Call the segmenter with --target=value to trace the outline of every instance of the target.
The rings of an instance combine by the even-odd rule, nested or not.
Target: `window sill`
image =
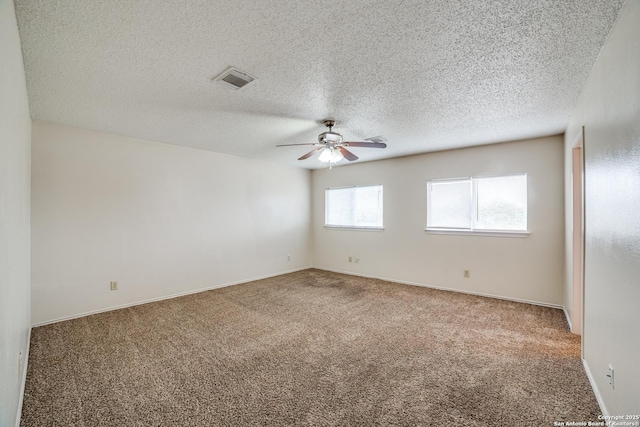
[[[488,230],[474,230],[442,229],[425,229],[425,232],[429,234],[440,234],[455,235],[476,236],[499,237],[527,238],[530,234],[530,231],[510,231]]]
[[[325,225],[322,227],[326,229],[341,230],[362,231],[384,231],[384,228],[380,227],[363,227],[343,226],[339,226]]]

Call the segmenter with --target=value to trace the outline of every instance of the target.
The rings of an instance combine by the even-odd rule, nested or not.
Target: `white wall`
[[[605,411],[611,414],[640,414],[640,269],[640,0],[627,0],[591,73],[565,134],[566,182],[566,206],[571,208],[571,184],[570,149],[581,126],[585,125],[585,294],[583,342],[585,359]],[[572,279],[569,267],[565,285],[565,305],[570,308],[572,296]],[[567,213],[567,261],[571,261],[571,209]],[[611,388],[606,377],[609,363],[614,367],[615,389]]]
[[[313,245],[314,265],[320,268],[357,274],[554,305],[561,305],[564,268],[563,141],[561,136],[439,152],[313,171],[312,175]],[[528,173],[529,209],[528,216],[530,236],[525,238],[426,234],[426,182],[431,179],[473,176],[512,174]],[[324,188],[364,184],[384,184],[384,231],[357,231],[324,229]],[[348,256],[360,257],[358,264],[348,262]],[[470,278],[463,278],[463,269],[471,270]]]
[[[24,380],[25,369],[21,369],[20,355],[27,356],[30,326],[29,253],[30,168],[30,142],[31,124],[22,55],[13,2],[9,0],[0,0],[0,427],[13,426],[19,418],[22,396],[21,388]]]
[[[32,231],[32,291],[33,323],[38,324],[156,298],[277,274],[309,266],[310,171],[193,149],[38,122],[33,122]],[[114,280],[119,282],[119,291],[110,291],[109,283]]]

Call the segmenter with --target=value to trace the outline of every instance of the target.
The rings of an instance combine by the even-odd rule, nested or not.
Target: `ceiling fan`
[[[323,124],[330,129],[322,133],[318,137],[318,143],[286,144],[278,145],[275,147],[311,145],[317,147],[299,158],[298,160],[304,160],[310,157],[316,153],[320,152],[319,160],[325,163],[329,163],[330,168],[336,163],[344,159],[351,161],[358,160],[357,156],[344,147],[386,148],[386,144],[382,142],[370,142],[364,141],[360,142],[344,141],[342,135],[331,130],[335,124],[335,120],[328,120],[323,120]]]

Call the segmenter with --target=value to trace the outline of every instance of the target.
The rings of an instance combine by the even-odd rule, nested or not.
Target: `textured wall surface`
[[[564,233],[563,214],[563,159],[562,136],[545,138],[432,153],[312,172],[312,189],[314,266],[320,268],[442,287],[446,288],[555,305],[562,305]],[[531,234],[525,238],[426,234],[426,184],[428,180],[469,176],[509,175],[519,173],[528,173],[528,228]],[[384,231],[357,231],[324,228],[324,188],[381,183],[384,187]],[[359,263],[348,263],[348,256],[359,257]],[[465,268],[471,271],[470,278],[463,278]]]
[[[21,387],[25,372],[21,367],[20,353],[24,361],[27,354],[30,325],[30,244],[29,240],[30,190],[30,143],[31,123],[21,49],[14,9],[12,1],[0,0],[0,427],[9,427],[15,424],[21,401]]]
[[[33,123],[32,282],[33,318],[34,324],[147,300],[280,273],[309,266],[309,203],[310,171],[232,156],[38,122]],[[109,281],[119,281],[119,291],[110,291]]]
[[[640,54],[640,0],[628,0],[625,5],[592,71],[566,132],[565,153],[570,156],[571,146],[581,126],[585,126],[585,260],[584,355],[603,405],[610,414],[640,414],[640,367],[638,363],[640,328],[640,210]],[[567,212],[567,259],[571,260],[571,212]],[[615,388],[611,387],[606,376],[609,363],[614,367]],[[565,287],[566,298],[572,299],[572,278],[569,274]],[[570,174],[567,172],[566,187],[570,206],[571,188]],[[570,301],[565,301],[565,305],[570,306]]]

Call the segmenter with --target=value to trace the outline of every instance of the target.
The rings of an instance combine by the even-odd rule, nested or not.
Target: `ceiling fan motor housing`
[[[341,143],[343,139],[341,134],[329,131],[328,131],[321,133],[318,137],[318,141],[321,143],[332,143],[337,144]]]

